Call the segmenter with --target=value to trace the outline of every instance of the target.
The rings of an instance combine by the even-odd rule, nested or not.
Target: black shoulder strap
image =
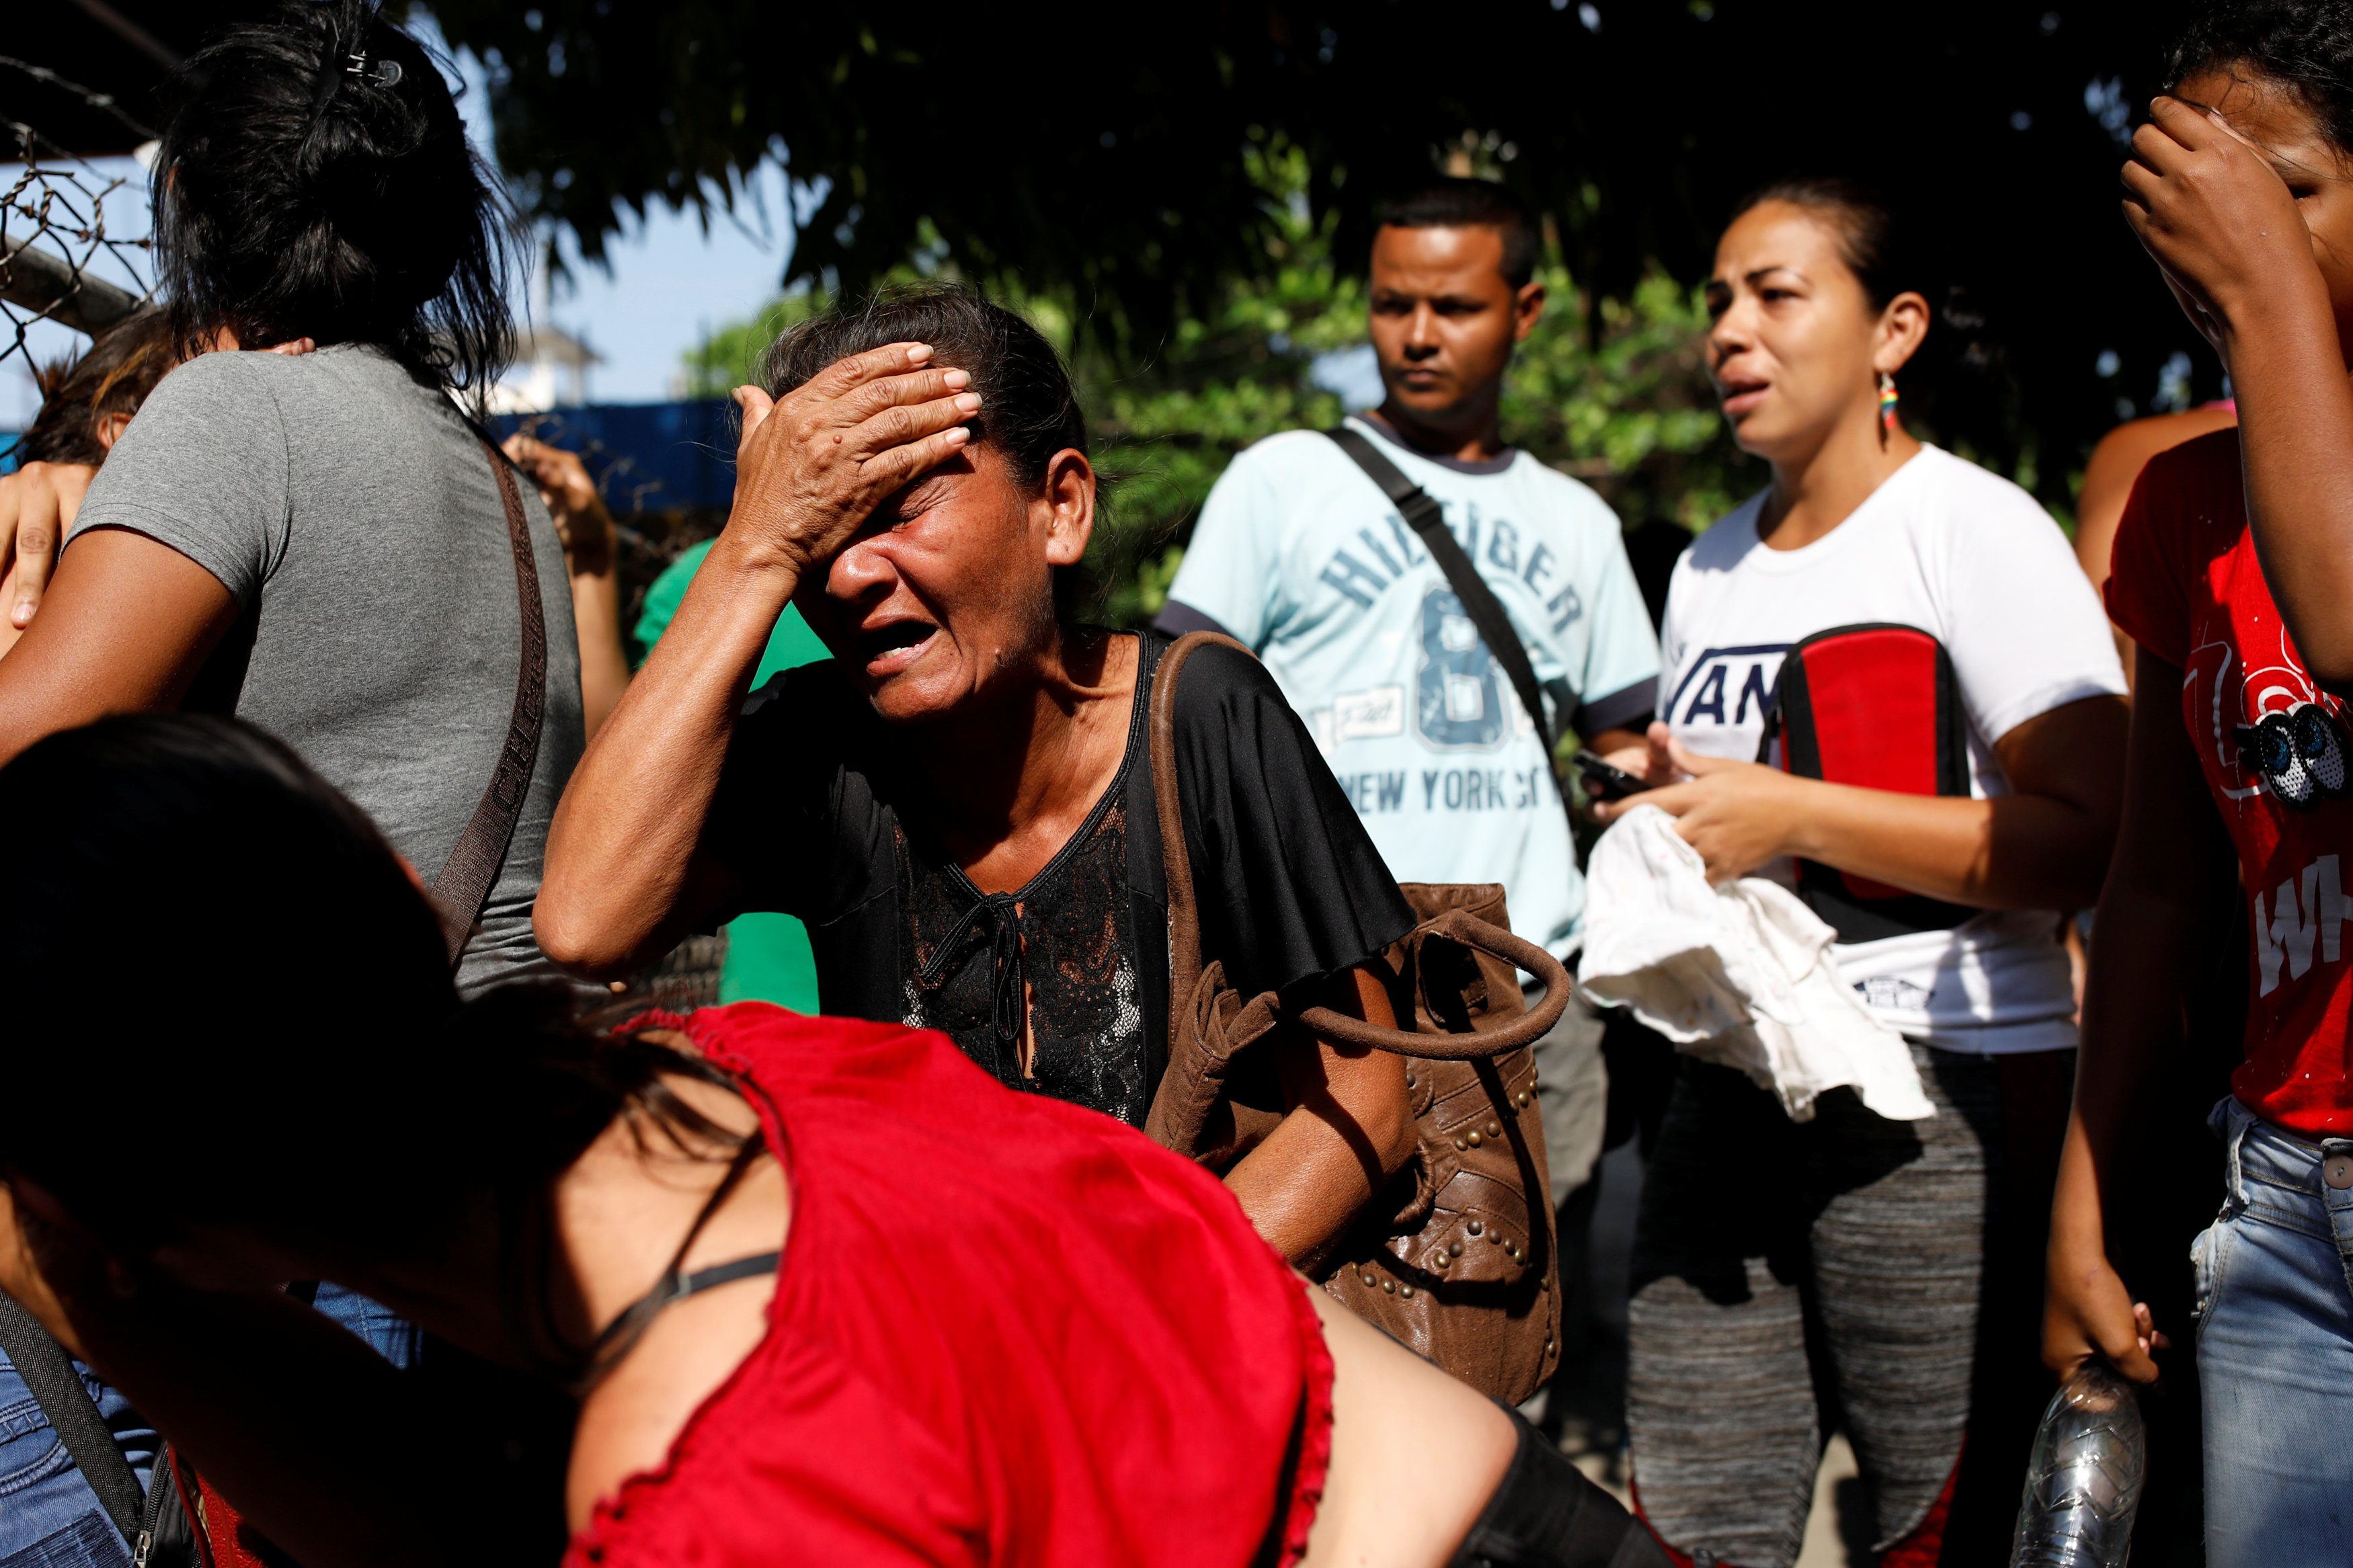
[[[1345,426],[1324,433],[1379,487],[1419,536],[1453,589],[1465,612],[1504,671],[1550,755],[1577,703],[1573,689],[1563,706],[1559,728],[1547,721],[1539,686],[1526,651],[1503,605],[1444,523],[1440,504],[1419,487],[1359,431]]]
[[[142,1492],[134,1474],[63,1348],[15,1300],[0,1293],[0,1344],[99,1501],[128,1543],[133,1543],[144,1527]]]
[[[453,851],[435,879],[431,894],[440,914],[449,963],[454,970],[459,963],[470,934],[494,884],[529,789],[541,736],[546,680],[546,637],[540,588],[527,517],[512,471],[501,453],[485,437],[484,443],[501,497],[515,571],[522,625],[518,682],[508,730],[490,783]]]

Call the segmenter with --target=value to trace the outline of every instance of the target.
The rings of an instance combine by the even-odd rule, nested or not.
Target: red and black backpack
[[[1966,722],[1952,660],[1937,638],[1916,627],[1874,622],[1830,628],[1797,641],[1785,657],[1756,760],[1770,763],[1774,740],[1782,741],[1780,764],[1793,774],[1862,787],[1920,795],[1965,797],[1970,795]],[[1958,926],[1978,910],[1903,889],[1800,858],[1798,889],[1806,903],[1848,943]]]

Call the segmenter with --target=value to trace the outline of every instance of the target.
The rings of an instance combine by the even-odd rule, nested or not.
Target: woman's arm
[[[1518,1438],[1512,1421],[1499,1406],[1352,1312],[1317,1285],[1304,1282],[1334,1363],[1332,1440],[1329,1468],[1302,1568],[1424,1568],[1460,1561],[1461,1544],[1511,1465]],[[1574,1498],[1562,1500],[1564,1509],[1579,1506]]]
[[[502,450],[532,477],[554,522],[565,553],[579,652],[585,735],[592,740],[629,685],[630,672],[621,639],[616,525],[579,456],[518,433],[504,443]]]
[[[1281,1064],[1287,1114],[1264,1141],[1227,1173],[1226,1181],[1261,1237],[1297,1267],[1308,1268],[1415,1152],[1416,1136],[1403,1058],[1378,1049],[1343,1046],[1317,1038],[1314,1053],[1297,1049]],[[1335,983],[1334,1008],[1385,1028],[1397,1026],[1386,986],[1373,972],[1359,966]]]
[[[2190,317],[2221,354],[2238,403],[2250,522],[2264,576],[2306,666],[2323,681],[2353,680],[2353,400],[2337,307],[2315,253],[2317,241],[2306,218],[2306,205],[2334,228],[2345,224],[2342,205],[2353,199],[2340,176],[2276,169],[2271,158],[2197,108],[2161,97],[2134,139],[2135,160],[2124,168],[2125,214]]]
[[[744,415],[735,499],[729,521],[651,656],[588,747],[564,795],[551,828],[533,928],[542,949],[558,963],[590,975],[625,974],[724,902],[732,879],[699,848],[744,696],[776,623],[805,576],[825,565],[881,501],[964,445],[963,420],[977,408],[964,371],[928,369],[929,347],[901,343],[842,360],[778,403],[752,386],[737,389]]]
[[[2122,699],[2101,695],[2063,705],[2015,725],[1993,745],[2012,793],[1989,800],[1908,795],[1808,780],[1767,765],[1694,755],[1662,723],[1651,726],[1649,756],[1627,759],[1656,778],[1687,775],[1683,781],[1596,807],[1607,822],[1638,805],[1655,805],[1678,818],[1678,830],[1702,855],[1714,882],[1746,875],[1778,856],[1794,855],[1932,897],[1985,909],[2074,909],[2095,899],[2116,837],[2127,710]]]
[[[33,462],[0,478],[0,561],[7,563],[0,577],[0,653],[6,653],[32,620],[56,563],[58,553],[97,469],[84,465]]]
[[[2064,1145],[2049,1241],[2043,1342],[2045,1362],[2063,1375],[2096,1351],[2137,1381],[2153,1382],[2158,1372],[2148,1352],[2166,1343],[2110,1263],[2108,1220],[2126,1205],[2121,1181],[2133,1128],[2159,1078],[2178,1066],[2185,1040],[2182,977],[2192,970],[2190,943],[2215,907],[2236,895],[2233,852],[2212,806],[2179,710],[2182,671],[2143,648],[2137,654],[2137,689],[2147,696],[2132,711],[2126,793],[2117,850],[2100,898],[2069,1128]]]
[[[41,739],[112,713],[174,708],[212,649],[236,619],[237,605],[228,589],[204,566],[160,542],[123,528],[92,528],[64,553],[31,624],[0,664],[0,763]]]

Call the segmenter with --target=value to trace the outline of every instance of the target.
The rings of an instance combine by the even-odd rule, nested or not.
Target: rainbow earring
[[[1898,396],[1892,373],[1880,372],[1877,378],[1883,442],[1896,428]]]

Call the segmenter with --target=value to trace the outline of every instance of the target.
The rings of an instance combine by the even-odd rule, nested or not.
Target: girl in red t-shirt
[[[2115,1230],[2149,1196],[2126,1178],[2126,1145],[2161,1074],[2179,1070],[2199,941],[2218,907],[2243,896],[2250,921],[2244,1056],[2211,1121],[2229,1149],[2223,1208],[2195,1245],[2197,1353],[2205,1425],[2207,1561],[2215,1567],[2341,1561],[2353,1488],[2353,1075],[2347,1026],[2353,963],[2345,940],[2345,858],[2353,854],[2347,706],[2331,687],[2353,672],[2353,392],[2346,366],[2353,326],[2353,5],[2295,1],[2211,10],[2174,50],[2171,95],[2157,100],[2125,172],[2126,216],[2232,374],[2242,423],[2156,458],[2139,479],[2118,533],[2107,597],[2113,617],[2139,647],[2122,837],[2100,902],[2071,1126],[2053,1216],[2044,1336],[2046,1360],[2062,1373],[2099,1353],[2137,1381],[2153,1382],[2168,1340],[2110,1262]]]
[[[569,1522],[568,1568],[776,1563],[1159,1568],[1472,1568],[1489,1560],[1565,1568],[1666,1568],[1658,1544],[1521,1419],[1399,1346],[1288,1268],[1217,1177],[1108,1115],[1001,1086],[939,1032],[739,1005],[592,1038],[560,1016],[564,995],[503,989],[459,1010],[433,909],[369,822],[280,744],[234,720],[126,715],[47,739],[0,771],[0,816],[46,824],[0,905],[0,993],[77,1000],[9,1038],[0,1113],[0,1286],[132,1397],[221,1496],[310,1566],[554,1559],[531,1525]],[[560,1387],[570,1455],[562,1483],[519,1462],[507,1422],[529,1394],[453,1400],[450,1345]],[[363,1291],[437,1335],[414,1373],[396,1369],[275,1287],[322,1277]],[[202,1014],[202,990],[267,947],[284,967],[268,1004]],[[111,919],[137,950],[88,940]]]

